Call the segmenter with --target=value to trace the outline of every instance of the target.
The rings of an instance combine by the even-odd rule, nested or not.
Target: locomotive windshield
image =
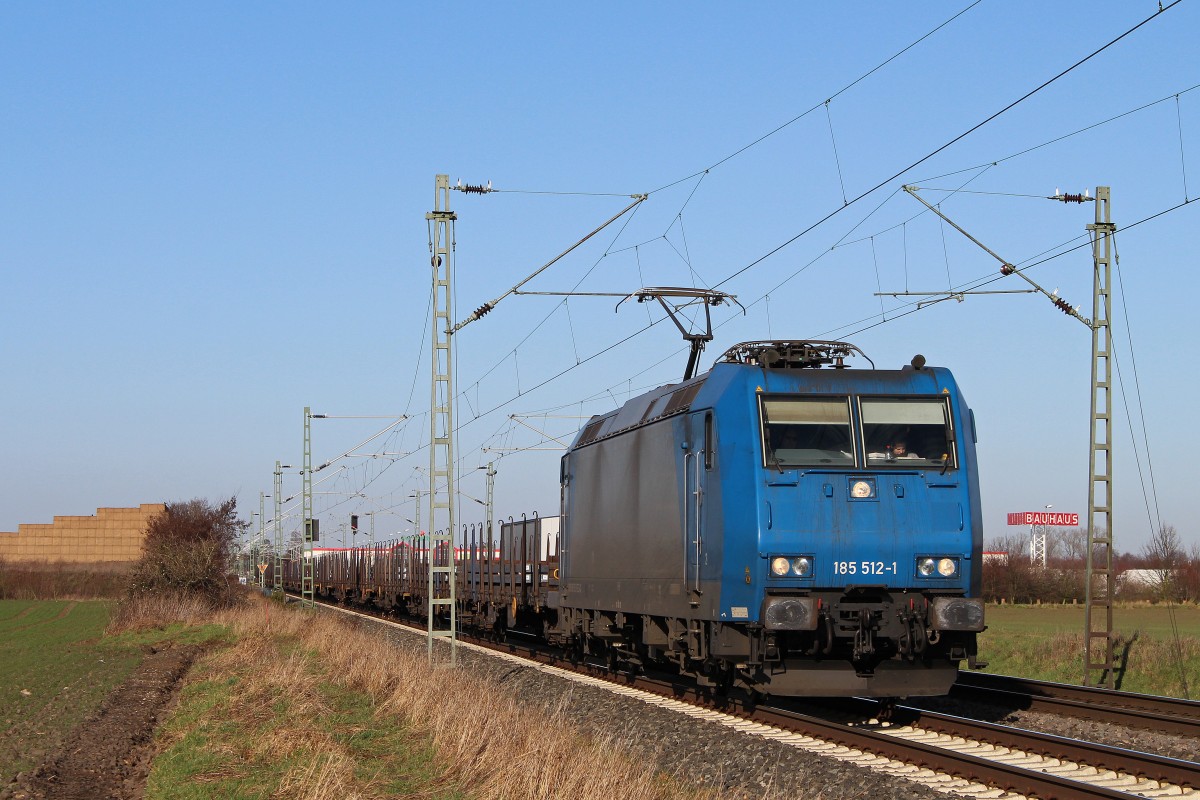
[[[956,452],[948,398],[941,396],[924,397],[862,397],[857,399],[861,451],[869,468],[956,468]],[[851,397],[764,397],[760,395],[764,466],[777,469],[801,467],[856,467],[856,444],[851,416]]]
[[[955,466],[955,454],[953,430],[950,421],[948,400],[943,397],[909,398],[864,398],[860,400],[863,439],[869,467],[891,466],[907,468]]]
[[[791,398],[761,399],[761,410],[765,465],[779,468],[793,466],[854,466],[854,459],[848,398]]]

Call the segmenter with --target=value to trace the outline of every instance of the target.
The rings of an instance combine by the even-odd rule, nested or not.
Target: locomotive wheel
[[[897,700],[897,698],[880,698],[880,708],[875,717],[881,721],[890,721],[893,717]]]

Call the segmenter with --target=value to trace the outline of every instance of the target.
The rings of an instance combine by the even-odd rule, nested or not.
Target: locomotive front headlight
[[[874,486],[872,482],[867,480],[854,480],[850,485],[850,496],[854,498],[866,499],[874,497]]]
[[[793,574],[801,577],[805,577],[811,574],[812,568],[811,559],[807,557],[802,556],[795,558],[792,562],[791,567]]]
[[[944,577],[952,577],[957,571],[957,564],[953,558],[942,558],[938,561],[937,570],[940,575]]]
[[[781,577],[787,575],[791,567],[789,559],[785,557],[774,557],[771,562],[771,571],[773,575]]]
[[[918,574],[924,577],[929,577],[934,574],[936,567],[935,559],[928,557],[922,557],[917,560],[917,570]]]

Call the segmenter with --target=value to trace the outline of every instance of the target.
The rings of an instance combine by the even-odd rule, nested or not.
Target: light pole
[[[292,465],[282,465],[278,459],[275,463],[274,478],[274,498],[275,502],[274,523],[274,582],[273,589],[282,596],[283,588],[282,565],[283,542],[282,515],[282,470],[286,468],[290,469]]]
[[[247,583],[253,585],[253,574],[256,569],[260,558],[259,553],[260,544],[258,534],[254,533],[254,522],[256,514],[253,510],[250,514],[250,523],[249,527],[251,538],[249,543],[250,555],[250,562],[248,569]]]
[[[262,547],[265,559],[266,544],[265,523],[265,498],[270,496],[260,491],[259,526],[258,536],[262,541]],[[261,589],[265,589],[265,573],[268,562],[264,560],[260,564],[259,570],[260,574],[259,584]]]

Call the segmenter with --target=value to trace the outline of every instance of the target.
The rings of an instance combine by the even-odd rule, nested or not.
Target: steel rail
[[[1004,725],[905,706],[896,706],[891,721],[898,724],[909,724],[913,727],[1073,762],[1103,770],[1109,770],[1189,788],[1200,788],[1200,763]],[[1192,734],[1200,733],[1200,723],[1193,723]],[[879,705],[874,701],[866,701],[873,706]]]
[[[1051,713],[1161,732],[1200,736],[1200,702],[1160,696],[1132,693],[982,673],[961,672],[949,695],[957,699],[985,702],[1023,710]]]
[[[976,756],[935,745],[903,739],[868,728],[858,728],[782,710],[760,711],[763,716],[777,721],[769,723],[862,750],[1024,795],[1062,800],[1087,800],[1091,798],[1107,798],[1111,800],[1129,800],[1129,793],[1079,781],[1053,774]]]
[[[650,678],[640,675],[616,673],[602,665],[581,662],[569,668],[662,696],[720,710],[735,716],[950,775],[1024,795],[1062,800],[1087,800],[1097,798],[1112,800],[1129,800],[1132,794],[1054,774],[977,756],[932,744],[905,739],[868,727],[857,727],[786,709],[758,704],[734,695],[722,699],[709,691],[681,681]],[[534,660],[569,669],[565,660],[532,648],[492,644],[495,649],[530,652]],[[1180,762],[1194,769],[1188,774],[1193,778],[1200,777],[1199,766]],[[1136,770],[1122,767],[1119,772],[1137,774]],[[1128,751],[1112,748],[1123,757]]]

